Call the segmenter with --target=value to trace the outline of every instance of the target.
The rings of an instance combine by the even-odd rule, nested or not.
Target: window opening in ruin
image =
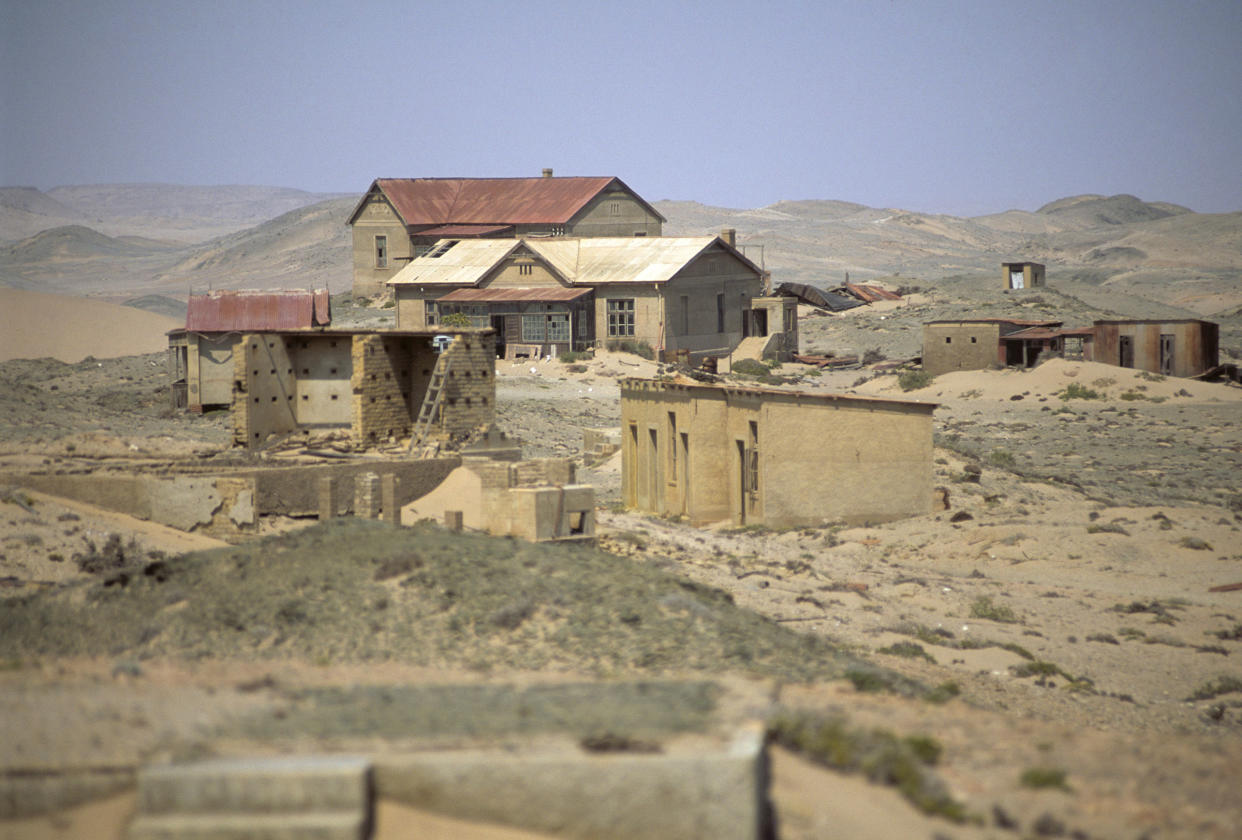
[[[1174,334],[1160,334],[1160,374],[1172,377],[1174,368]]]
[[[452,238],[441,242],[425,255],[429,258],[440,258],[461,241]]]
[[[669,483],[673,485],[677,484],[678,454],[678,443],[677,422],[676,413],[672,411],[667,412],[668,426],[668,436],[669,442],[668,451]]]
[[[586,516],[584,511],[570,511],[568,517],[568,533],[571,535],[579,535],[585,533]]]
[[[375,267],[382,269],[388,267],[388,260],[387,237],[384,235],[375,235]]]

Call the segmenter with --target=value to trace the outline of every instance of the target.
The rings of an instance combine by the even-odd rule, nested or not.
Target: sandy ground
[[[0,286],[0,361],[21,358],[52,358],[71,363],[78,362],[88,356],[107,358],[154,352],[167,348],[167,331],[185,325],[172,318],[124,306],[62,295],[55,295]]]
[[[860,726],[934,735],[945,748],[937,773],[981,821],[964,827],[921,815],[891,790],[825,770],[775,749],[773,793],[783,837],[1002,837],[1235,838],[1242,833],[1242,692],[1212,690],[1242,676],[1242,590],[1210,591],[1242,580],[1242,388],[1154,377],[1108,366],[1056,361],[1027,372],[974,372],[940,376],[925,390],[901,392],[895,378],[861,370],[826,372],[788,364],[774,372],[799,378],[787,387],[879,394],[937,402],[935,482],[947,489],[950,509],[867,529],[829,524],[786,531],[707,529],[618,509],[619,460],[579,469],[599,490],[602,545],[729,592],[738,604],[802,631],[830,638],[855,654],[931,686],[955,685],[958,696],[942,704],[860,692],[847,683],[769,686],[781,704],[846,715]],[[0,367],[0,461],[8,503],[0,504],[0,596],[24,596],[79,576],[71,557],[89,536],[115,533],[140,541],[143,551],[182,552],[185,538],[104,512],[20,491],[20,472],[32,469],[142,469],[220,451],[227,441],[223,419],[168,415],[161,407],[154,356],[84,366],[13,362]],[[269,675],[272,666],[243,662],[143,662],[136,678],[127,662],[8,663],[0,678],[5,766],[131,757],[191,733],[204,722],[273,700],[266,692],[237,690]],[[602,354],[589,364],[497,363],[498,423],[533,455],[581,455],[583,428],[618,424],[618,377],[656,375],[657,366],[627,355]],[[118,797],[36,820],[0,822],[0,837],[99,837],[98,826],[123,818],[130,800]],[[392,803],[380,803],[380,836],[530,837],[411,813]],[[289,661],[274,675],[281,684],[356,684],[360,672]],[[365,676],[394,684],[511,679],[514,674],[430,673],[393,669]],[[1066,772],[1066,789],[1032,789],[1019,782],[1023,771],[1043,766]],[[1070,381],[1101,392],[1099,400],[1061,400]]]

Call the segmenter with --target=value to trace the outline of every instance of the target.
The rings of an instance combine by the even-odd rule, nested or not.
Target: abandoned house
[[[996,367],[1015,366],[1032,367],[1040,359],[1061,353],[1061,339],[1058,331],[1063,322],[1047,320],[975,319],[967,320],[927,322],[924,327],[922,365],[924,370],[934,376],[961,370],[976,370]]]
[[[1003,281],[1007,289],[1018,290],[1045,286],[1045,264],[1033,262],[1002,262]]]
[[[915,401],[631,379],[621,382],[623,501],[628,507],[661,515],[685,516],[694,524],[728,521],[736,525],[761,524],[774,528],[842,521],[850,523],[881,522],[930,512],[932,504],[932,415],[936,404]]]
[[[353,239],[353,295],[371,297],[387,291],[387,284],[409,261],[432,250],[442,240],[530,237],[609,237],[660,236],[665,218],[617,177],[553,177],[551,169],[545,169],[541,178],[456,178],[376,179],[361,199],[349,218]]]
[[[727,356],[746,336],[768,334],[769,313],[777,309],[784,325],[784,312],[779,302],[754,308],[753,300],[763,292],[763,271],[725,239],[717,236],[673,237],[630,237],[482,239],[445,239],[401,269],[390,282],[396,300],[398,329],[431,329],[452,315],[465,315],[473,325],[493,327],[499,356],[535,355],[600,346],[647,343],[661,358]]]
[[[1219,327],[1217,323],[1194,319],[1164,320],[1096,320],[1093,325],[1094,339],[1091,354],[1085,359],[1177,377],[1192,377],[1219,365]]]
[[[273,331],[246,333],[232,355],[232,403],[235,445],[258,447],[270,438],[305,430],[348,429],[355,443],[366,444],[412,438],[415,442],[459,440],[487,429],[494,419],[495,400],[493,332],[489,329],[447,328],[440,330],[349,330]]]
[[[286,291],[219,290],[188,297],[186,327],[169,331],[168,365],[171,383],[172,408],[202,412],[206,407],[227,407],[232,402],[234,353],[243,333],[270,330],[283,331],[309,329],[328,326],[331,321],[330,298],[327,289]]]

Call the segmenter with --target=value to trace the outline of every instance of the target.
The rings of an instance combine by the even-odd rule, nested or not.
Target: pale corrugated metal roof
[[[436,257],[425,255],[412,260],[389,280],[389,285],[425,284],[476,285],[485,274],[522,243],[518,239],[464,239],[456,242],[453,246]],[[440,240],[427,254],[437,253],[449,240]]]
[[[743,255],[714,235],[692,237],[648,237],[530,238],[519,240],[461,240],[440,257],[423,256],[412,261],[388,282],[393,285],[412,284],[475,285],[520,243],[548,263],[565,282],[574,285],[591,285],[664,283],[714,244],[758,273],[759,269]],[[428,253],[434,253],[442,246],[442,240]]]
[[[594,285],[621,283],[657,283],[666,282],[718,239],[714,236],[693,237],[611,237],[530,239],[527,246],[555,266],[571,283]]]
[[[545,286],[547,287],[515,288],[510,287],[473,289],[458,289],[439,298],[439,303],[452,302],[536,302],[540,301],[553,302],[569,301],[592,294],[592,289],[586,288]]]

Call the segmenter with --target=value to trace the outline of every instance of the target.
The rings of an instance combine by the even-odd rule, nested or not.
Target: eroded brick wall
[[[351,389],[353,396],[352,435],[357,442],[364,444],[410,436],[417,407],[411,408],[411,395],[413,372],[412,339],[391,337],[372,334],[353,336]]]

